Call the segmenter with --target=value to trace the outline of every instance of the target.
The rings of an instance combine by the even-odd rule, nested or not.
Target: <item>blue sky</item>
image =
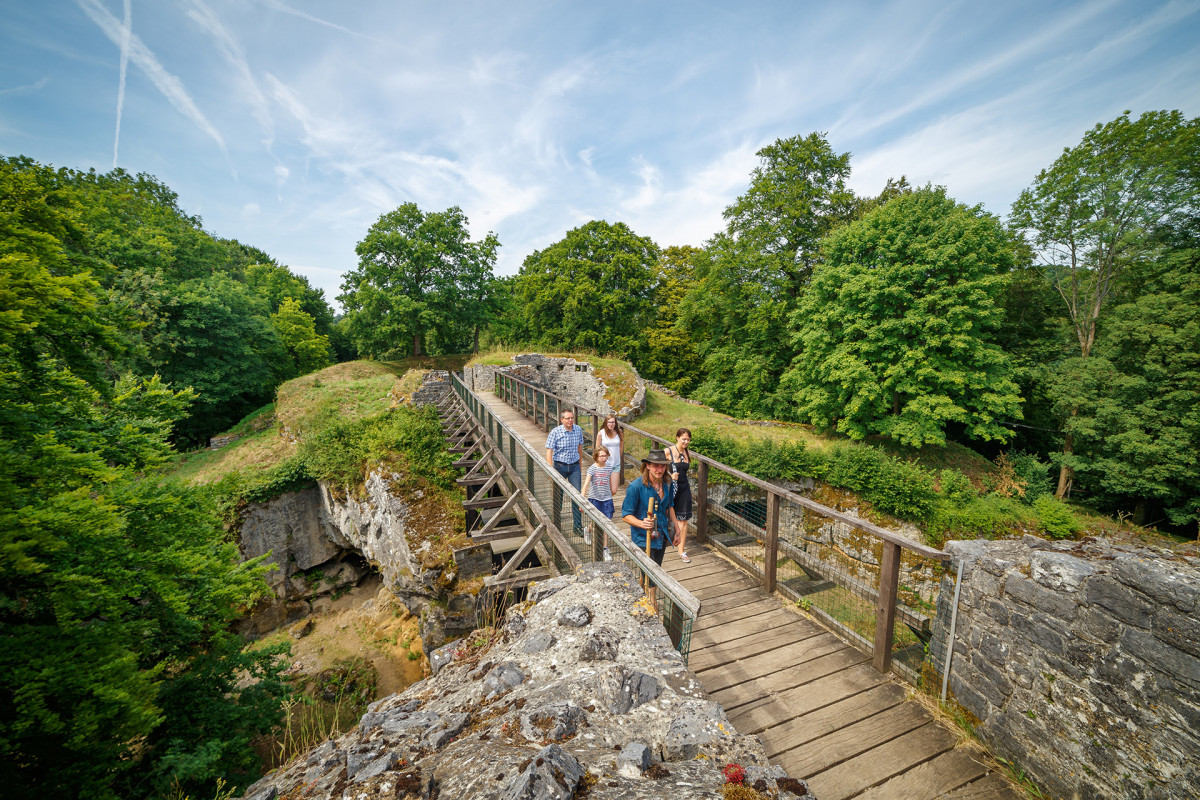
[[[178,192],[183,209],[201,216],[210,232],[258,246],[337,297],[342,273],[356,264],[354,247],[379,215],[411,200],[427,211],[461,205],[477,238],[495,230],[502,244],[497,272],[513,274],[526,256],[593,218],[622,222],[661,245],[700,244],[722,227],[722,210],[746,189],[757,149],[779,138],[825,130],[834,149],[853,153],[851,186],[861,194],[876,194],[890,175],[945,185],[956,199],[1004,215],[1021,188],[1087,129],[1126,111],[1178,108],[1190,116],[1200,115],[1200,0],[1116,0],[1084,2],[711,2],[412,2],[396,0],[0,0],[0,152],[61,166],[150,172]]]

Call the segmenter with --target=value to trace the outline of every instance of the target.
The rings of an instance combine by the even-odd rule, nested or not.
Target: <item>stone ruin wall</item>
[[[646,407],[646,382],[635,375],[637,388],[630,404],[620,409],[612,409],[606,398],[606,386],[586,360],[548,356],[534,353],[517,355],[512,366],[480,365],[466,368],[464,372],[466,385],[473,390],[494,391],[496,372],[504,372],[531,383],[580,406],[593,409],[602,414],[615,414],[623,420],[631,419],[644,412]]]
[[[1200,559],[1152,549],[1119,547],[1099,541],[1052,543],[1028,536],[1022,541],[966,541],[949,543],[946,549],[964,566],[949,687],[955,700],[979,721],[974,730],[997,755],[1017,763],[1048,795],[1065,800],[1133,799],[1170,800],[1200,795]],[[952,603],[954,574],[948,575],[941,590],[946,613]]]

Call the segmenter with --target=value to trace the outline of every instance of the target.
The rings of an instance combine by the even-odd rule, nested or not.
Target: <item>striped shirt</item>
[[[569,432],[563,425],[559,425],[550,432],[545,445],[546,449],[552,451],[552,457],[554,461],[570,464],[579,462],[579,448],[583,443],[583,434],[581,428],[575,424]]]
[[[601,501],[613,499],[611,488],[611,476],[614,468],[610,465],[601,467],[593,463],[588,469],[587,475],[590,480],[588,498]]]

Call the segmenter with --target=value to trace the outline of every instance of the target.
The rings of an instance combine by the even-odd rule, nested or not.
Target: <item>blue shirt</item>
[[[657,537],[651,536],[651,549],[663,549],[671,538],[669,512],[674,499],[674,484],[664,476],[663,486],[664,492],[661,500],[651,487],[644,484],[640,477],[634,480],[627,489],[621,510],[622,516],[631,515],[639,519],[645,519],[649,500],[653,497],[657,503]],[[635,545],[644,550],[646,545],[646,536],[650,532],[631,525],[631,537]]]
[[[571,464],[579,461],[579,448],[583,443],[583,434],[581,428],[575,424],[569,432],[563,425],[558,425],[549,434],[545,446],[547,450],[551,450],[553,460],[564,463]]]

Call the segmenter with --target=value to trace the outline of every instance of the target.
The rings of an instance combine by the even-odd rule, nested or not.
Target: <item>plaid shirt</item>
[[[569,432],[563,425],[559,425],[549,433],[545,447],[553,453],[553,460],[564,463],[575,463],[579,461],[579,448],[583,443],[583,434],[581,428],[575,424]]]

